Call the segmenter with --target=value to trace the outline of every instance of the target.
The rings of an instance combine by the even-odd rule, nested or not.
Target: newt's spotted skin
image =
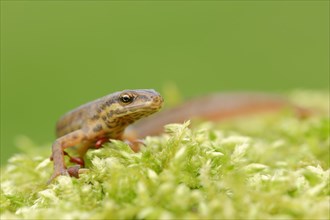
[[[76,109],[65,114],[58,122],[56,128],[56,133],[58,138],[52,145],[52,158],[54,162],[54,172],[49,182],[58,176],[72,174],[72,170],[66,168],[64,161],[64,155],[68,155],[63,150],[67,148],[78,145],[78,151],[80,158],[69,158],[75,163],[83,164],[83,157],[88,149],[95,145],[99,146],[105,141],[109,139],[123,139],[123,134],[126,127],[139,119],[157,112],[162,107],[163,99],[155,90],[125,90],[123,91],[114,93],[94,101],[81,106]]]

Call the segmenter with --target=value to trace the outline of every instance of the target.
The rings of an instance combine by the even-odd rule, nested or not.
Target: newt
[[[53,179],[60,175],[66,175],[77,176],[80,166],[66,168],[64,156],[68,155],[64,150],[69,147],[78,146],[77,150],[80,157],[70,157],[70,160],[83,166],[84,165],[83,158],[88,149],[96,145],[98,147],[104,142],[110,139],[115,139],[124,140],[123,134],[126,127],[139,119],[150,115],[156,112],[162,107],[163,99],[159,93],[154,90],[139,89],[141,90],[127,90],[116,92],[81,106],[67,113],[58,120],[56,127],[56,134],[57,138],[52,146],[52,154],[51,158],[54,163],[54,170],[53,174],[48,182],[50,183]]]
[[[114,93],[94,101],[81,106],[76,109],[65,114],[58,122],[56,127],[56,131],[58,139],[52,144],[52,158],[54,161],[54,172],[49,182],[60,175],[66,175],[77,176],[80,166],[67,169],[64,162],[64,155],[68,155],[71,161],[84,166],[83,157],[89,148],[94,146],[99,147],[105,142],[110,139],[129,140],[138,140],[150,135],[155,135],[161,133],[164,125],[171,123],[179,123],[194,118],[199,118],[209,120],[220,120],[250,114],[271,111],[276,111],[288,107],[294,108],[300,116],[308,115],[308,110],[294,106],[283,97],[270,94],[260,93],[225,93],[213,94],[193,99],[174,108],[165,110],[151,117],[145,118],[161,109],[163,101],[163,99],[159,93],[153,90],[125,90],[123,91]],[[70,157],[63,149],[79,145],[78,152],[79,158]],[[141,118],[139,122],[133,123]]]

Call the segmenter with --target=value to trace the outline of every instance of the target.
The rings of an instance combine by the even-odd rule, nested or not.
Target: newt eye
[[[126,94],[122,94],[124,95],[121,95],[119,99],[120,99],[121,102],[127,104],[132,102],[134,98],[132,95]]]

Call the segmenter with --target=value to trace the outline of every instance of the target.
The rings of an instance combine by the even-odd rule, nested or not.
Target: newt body
[[[153,90],[125,90],[121,92],[117,92],[91,102],[81,106],[76,109],[69,112],[62,117],[58,122],[56,128],[56,133],[58,138],[52,145],[52,158],[54,162],[54,172],[49,182],[59,175],[67,175],[68,171],[64,162],[64,155],[67,155],[64,151],[66,148],[79,145],[78,150],[81,160],[89,148],[93,146],[101,140],[116,139],[123,139],[123,133],[126,127],[139,119],[155,113],[162,107],[163,99],[160,94]],[[75,161],[79,163],[79,159]]]

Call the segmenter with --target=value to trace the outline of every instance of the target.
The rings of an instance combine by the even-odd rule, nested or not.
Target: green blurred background
[[[17,150],[14,143],[15,137],[21,134],[27,135],[38,144],[51,143],[54,139],[54,125],[59,116],[78,105],[115,91],[130,88],[152,88],[165,93],[164,86],[169,83],[175,84],[184,97],[188,97],[214,91],[242,90],[287,91],[294,89],[329,89],[329,1],[136,1],[1,1],[1,159],[2,163]]]

